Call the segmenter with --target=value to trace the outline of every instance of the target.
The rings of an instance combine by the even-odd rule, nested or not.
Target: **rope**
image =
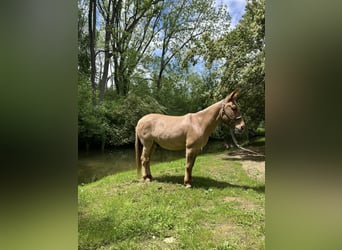
[[[253,154],[257,156],[263,156],[263,157],[266,155],[260,154],[259,153],[249,149],[247,149],[243,147],[238,144],[234,134],[232,128],[230,128],[230,133],[233,140],[234,145],[238,148],[242,150]]]

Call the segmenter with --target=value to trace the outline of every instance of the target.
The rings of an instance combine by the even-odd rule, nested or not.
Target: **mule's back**
[[[180,150],[185,148],[186,132],[189,126],[189,114],[182,116],[170,116],[159,114],[150,114],[141,118],[138,123],[136,128],[136,132],[138,136],[142,143],[152,143],[154,142],[158,144],[162,147],[169,150]]]

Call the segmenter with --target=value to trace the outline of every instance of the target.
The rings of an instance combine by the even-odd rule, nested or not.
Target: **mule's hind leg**
[[[144,145],[141,158],[142,164],[142,175],[144,180],[150,182],[148,181],[152,181],[152,177],[150,169],[150,162],[151,156],[154,150],[156,145],[154,143],[150,143],[146,145]]]
[[[197,156],[197,152],[195,150],[188,148],[186,150],[186,164],[184,180],[184,184],[187,188],[191,188],[192,170],[193,166]]]

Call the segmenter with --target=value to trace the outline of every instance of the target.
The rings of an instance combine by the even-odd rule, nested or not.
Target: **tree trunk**
[[[157,80],[157,92],[159,93],[161,89],[162,85],[162,76],[164,69],[164,68],[162,65],[159,71],[159,74]]]
[[[100,86],[99,99],[99,103],[101,103],[103,101],[106,88],[108,76],[108,72],[109,68],[110,57],[109,52],[105,52],[105,58],[102,77],[101,76]]]
[[[161,89],[162,85],[162,78],[163,72],[167,63],[165,62],[165,58],[167,49],[170,39],[169,37],[164,37],[163,42],[162,48],[162,52],[160,60],[160,64],[159,73],[157,80],[157,93],[159,93]]]
[[[106,87],[108,79],[108,75],[110,60],[112,53],[110,53],[110,43],[112,31],[111,27],[114,21],[114,12],[112,12],[111,16],[108,15],[106,20],[105,35],[105,56],[104,60],[103,73],[101,78],[100,85],[99,101],[100,103],[103,101],[106,89]]]
[[[96,56],[95,52],[96,36],[95,38],[96,32],[96,0],[90,0],[89,4],[88,21],[89,39],[90,59],[91,64],[90,77],[92,88],[93,94],[93,98],[95,97],[96,85],[95,79],[96,73]],[[95,100],[96,99],[92,100],[95,101]]]

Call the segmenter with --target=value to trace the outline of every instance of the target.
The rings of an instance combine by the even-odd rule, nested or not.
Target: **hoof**
[[[187,183],[188,184],[185,184],[186,189],[187,188],[191,188],[192,187],[191,184]]]
[[[153,178],[151,177],[153,176],[144,176],[143,178],[145,182],[151,182]]]

